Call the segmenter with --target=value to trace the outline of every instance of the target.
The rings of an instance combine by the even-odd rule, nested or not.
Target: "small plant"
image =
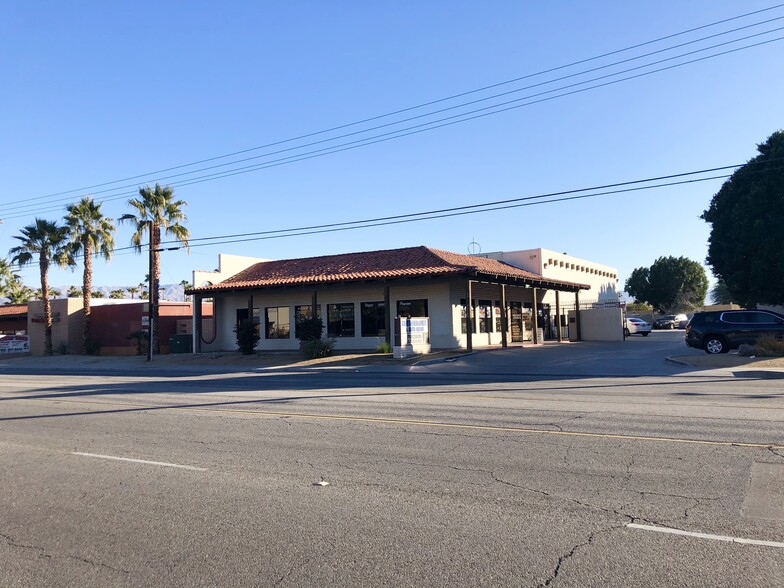
[[[392,348],[389,342],[385,340],[383,341],[379,340],[379,342],[375,349],[376,353],[383,354],[387,354],[392,353]]]
[[[63,342],[61,342],[58,346],[55,352],[56,353],[60,355],[68,355],[69,353],[69,349],[67,343]]]
[[[779,357],[784,356],[784,341],[783,341],[772,336],[766,336],[759,338],[753,346],[753,354],[759,357]]]
[[[300,342],[316,340],[320,340],[323,329],[323,319],[316,317],[318,318],[310,318],[302,319],[297,322],[297,331]]]
[[[235,327],[234,331],[236,334],[236,343],[238,346],[240,352],[244,355],[252,355],[256,346],[260,340],[260,336],[256,324],[249,320],[243,320]]]
[[[322,339],[300,340],[300,349],[307,359],[313,359],[331,356],[333,353],[335,345],[335,340],[331,338],[320,338]]]
[[[84,348],[84,355],[100,355],[101,343],[98,339],[89,338],[85,341]]]
[[[149,335],[147,331],[133,331],[127,338],[136,340],[136,355],[139,356],[146,354],[147,348],[149,341]]]

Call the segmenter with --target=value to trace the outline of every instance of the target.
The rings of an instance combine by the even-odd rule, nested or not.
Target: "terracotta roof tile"
[[[10,304],[0,305],[0,316],[21,316],[27,314],[28,310],[28,306],[25,302],[24,304]]]
[[[262,262],[256,264],[217,284],[187,290],[191,292],[204,292],[234,289],[257,288],[293,285],[325,284],[349,281],[444,275],[457,275],[475,272],[512,278],[540,281],[567,286],[588,288],[583,285],[548,279],[497,260],[460,254],[419,246],[406,248]]]

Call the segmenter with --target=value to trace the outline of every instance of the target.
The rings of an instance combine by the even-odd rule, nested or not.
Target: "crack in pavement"
[[[1,533],[0,534],[0,538],[4,539],[8,546],[23,549],[31,550],[40,552],[39,557],[43,557],[49,559],[53,559],[57,558],[62,559],[69,559],[80,562],[86,563],[93,566],[105,568],[112,571],[125,574],[131,574],[128,570],[119,569],[100,562],[96,562],[82,557],[67,555],[53,555],[47,554],[45,549],[37,546],[18,543],[11,536]]]

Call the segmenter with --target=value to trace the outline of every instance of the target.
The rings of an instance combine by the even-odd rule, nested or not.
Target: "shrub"
[[[244,355],[250,355],[254,353],[254,350],[260,339],[260,336],[256,325],[251,320],[244,320],[235,327],[234,331],[236,334],[236,343],[239,347],[239,351]]]
[[[319,338],[321,339],[301,340],[300,343],[300,349],[307,359],[312,359],[330,356],[334,352],[335,340],[331,338]]]
[[[300,342],[317,340],[321,339],[323,328],[323,320],[320,318],[309,318],[305,319],[302,319],[297,322],[297,331],[299,334],[298,338]]]
[[[757,340],[753,347],[753,354],[759,357],[777,357],[784,356],[784,341],[779,340],[772,336],[764,336]]]
[[[146,354],[149,341],[149,333],[146,331],[140,331],[133,331],[127,338],[136,340],[136,355],[139,356]]]
[[[89,355],[100,355],[101,343],[98,339],[89,338],[85,341],[84,348],[84,354]]]
[[[69,349],[67,343],[63,342],[61,342],[58,346],[55,352],[56,353],[60,355],[68,355],[69,353]]]
[[[385,354],[392,353],[392,348],[389,342],[385,341],[387,340],[381,341],[379,339],[379,342],[375,349],[376,353]]]

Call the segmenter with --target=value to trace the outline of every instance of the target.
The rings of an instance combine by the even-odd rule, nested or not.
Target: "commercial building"
[[[194,351],[223,351],[237,349],[234,330],[243,320],[252,320],[258,325],[260,337],[259,350],[293,350],[298,348],[297,321],[314,316],[323,318],[326,336],[334,338],[337,350],[372,350],[385,340],[395,347],[413,346],[419,352],[434,349],[473,348],[541,340],[545,329],[538,323],[542,315],[542,298],[552,293],[557,306],[565,293],[570,304],[578,308],[581,294],[592,286],[578,278],[584,274],[573,274],[574,279],[550,277],[515,266],[502,260],[459,254],[421,246],[406,248],[274,261],[221,255],[216,272],[194,271],[194,287],[185,292],[194,296]],[[205,337],[201,311],[203,302],[210,300],[214,308],[214,331]],[[427,319],[413,322],[404,319]]]

